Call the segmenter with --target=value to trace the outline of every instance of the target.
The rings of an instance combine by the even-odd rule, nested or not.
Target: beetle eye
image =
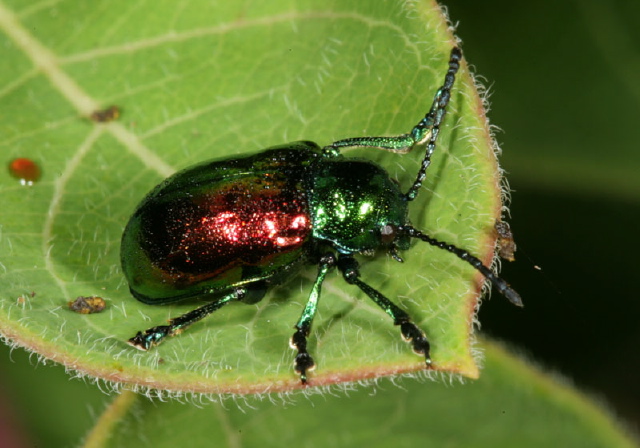
[[[382,243],[386,245],[393,243],[395,241],[397,228],[391,224],[386,224],[380,227],[380,238]]]

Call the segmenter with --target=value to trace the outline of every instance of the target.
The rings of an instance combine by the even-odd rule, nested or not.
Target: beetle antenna
[[[455,76],[459,68],[462,55],[461,51],[458,47],[454,47],[451,52],[449,62],[449,68],[445,76],[443,85],[438,90],[435,95],[433,103],[430,110],[426,116],[415,126],[411,132],[415,144],[422,144],[428,139],[425,156],[423,160],[415,181],[405,195],[408,201],[415,199],[426,175],[426,171],[431,162],[431,157],[436,147],[436,141],[440,130],[440,126],[446,113],[446,109],[451,97],[451,90],[455,80]]]
[[[419,239],[431,245],[445,250],[453,254],[472,265],[476,269],[482,273],[496,288],[496,289],[514,305],[522,307],[523,303],[519,294],[505,281],[496,275],[477,258],[472,255],[468,252],[453,245],[439,241],[429,236],[410,226],[402,226],[399,231],[410,237]]]

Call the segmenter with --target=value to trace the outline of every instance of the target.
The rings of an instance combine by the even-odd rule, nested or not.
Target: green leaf
[[[303,397],[298,394],[286,397],[271,396],[231,402],[213,403],[200,407],[174,402],[157,403],[130,392],[121,394],[103,414],[85,442],[85,447],[130,447],[148,446],[152,447],[199,446],[326,446],[413,447],[417,446],[520,447],[560,446],[565,447],[633,447],[635,443],[622,433],[606,414],[564,384],[550,379],[492,345],[487,345],[487,370],[479,380],[466,384],[446,385],[429,382],[425,384],[411,380],[402,382],[401,388],[386,381],[380,382],[374,395],[366,387],[349,393],[349,397],[335,395]],[[174,428],[189,428],[188,432],[177,432]]]
[[[149,5],[121,1],[17,5],[0,4],[0,38],[4,49],[0,85],[3,115],[0,150],[7,159],[26,156],[37,161],[43,169],[43,179],[27,189],[7,174],[0,176],[0,332],[12,342],[79,372],[114,382],[177,392],[242,393],[289,390],[301,386],[291,368],[294,354],[287,344],[304,304],[316,269],[309,267],[255,306],[231,305],[148,353],[139,353],[124,342],[137,331],[162,323],[199,305],[192,303],[153,307],[137,302],[130,295],[119,266],[119,236],[135,206],[152,187],[173,171],[207,159],[254,152],[268,146],[304,138],[325,145],[340,138],[405,133],[426,113],[446,71],[446,62],[454,41],[438,6],[428,2],[271,2],[261,5],[158,2]],[[489,263],[494,252],[493,226],[501,211],[499,175],[483,107],[464,63],[425,185],[411,212],[412,224],[435,237],[463,247]],[[450,254],[420,243],[405,253],[402,266],[388,257],[363,258],[362,278],[406,309],[430,338],[435,370],[478,377],[473,354],[472,324],[483,279],[478,272]],[[424,370],[424,361],[412,353],[384,312],[334,274],[325,285],[309,346],[318,365],[310,383],[321,385]],[[348,153],[376,160],[406,187],[413,180],[423,153],[403,155],[361,150]],[[68,311],[67,302],[90,294],[106,298],[108,308],[101,314],[81,315]],[[94,111],[113,104],[123,109],[120,120],[100,124],[87,119]]]

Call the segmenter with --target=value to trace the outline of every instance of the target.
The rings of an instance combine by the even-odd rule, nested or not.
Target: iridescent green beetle
[[[130,339],[130,345],[146,350],[232,301],[254,303],[261,300],[270,286],[281,282],[303,263],[318,264],[318,272],[307,303],[291,337],[291,347],[297,350],[295,369],[303,383],[307,383],[307,373],[316,365],[307,350],[307,341],[325,277],[336,266],[348,283],[357,286],[388,314],[417,354],[424,356],[427,366],[431,363],[428,340],[407,313],[360,279],[359,267],[354,255],[384,249],[400,262],[399,250],[407,250],[412,237],[451,252],[477,269],[512,303],[522,306],[521,298],[508,284],[466,251],[436,240],[414,228],[408,222],[408,205],[418,194],[433,152],[462,56],[459,48],[453,48],[444,82],[437,91],[430,112],[407,134],[395,137],[365,137],[340,140],[322,148],[312,142],[303,141],[270,148],[252,156],[208,162],[186,169],[168,178],[147,195],[133,214],[123,234],[121,256],[123,270],[135,298],[149,305],[165,304],[196,297],[211,297],[210,303],[169,321],[169,325],[152,327]],[[402,153],[424,144],[426,152],[414,184],[404,193],[381,166],[367,160],[343,157],[339,149],[350,147],[370,147]]]

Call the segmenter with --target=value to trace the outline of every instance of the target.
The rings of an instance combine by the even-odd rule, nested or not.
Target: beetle
[[[336,267],[347,283],[357,286],[389,315],[415,353],[424,357],[427,367],[431,365],[430,346],[425,333],[413,323],[409,315],[381,293],[361,280],[356,255],[385,249],[396,261],[402,261],[398,251],[409,249],[410,239],[417,239],[450,252],[475,267],[513,304],[523,306],[519,294],[468,251],[435,239],[411,226],[408,220],[408,208],[419,192],[433,153],[462,57],[460,48],[452,49],[443,85],[437,90],[430,111],[409,133],[394,137],[362,137],[340,140],[322,148],[311,141],[301,141],[273,147],[253,155],[205,162],[178,172],[161,183],[142,200],[124,230],[121,247],[122,268],[134,297],[145,304],[161,305],[198,297],[211,298],[207,304],[170,320],[168,325],[157,326],[136,334],[128,342],[138,349],[147,350],[231,302],[238,301],[251,304],[260,301],[271,286],[282,282],[304,263],[317,264],[318,272],[290,343],[296,354],[293,367],[304,385],[308,379],[308,372],[316,366],[307,349],[307,343],[324,279]],[[423,145],[426,151],[415,180],[405,193],[383,168],[369,160],[341,156],[340,149],[355,147],[369,147],[404,153]]]

